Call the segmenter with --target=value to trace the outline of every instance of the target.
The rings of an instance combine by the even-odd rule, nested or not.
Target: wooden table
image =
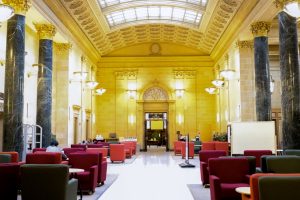
[[[250,200],[250,187],[239,187],[234,190],[242,195],[242,200]]]
[[[76,178],[76,173],[83,172],[84,172],[84,169],[76,168],[69,168],[69,172],[72,176],[72,177]],[[80,199],[78,200],[82,200],[82,191],[79,184],[79,179],[78,182],[78,186],[80,194]]]

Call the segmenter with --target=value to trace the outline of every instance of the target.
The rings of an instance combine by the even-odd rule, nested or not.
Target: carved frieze
[[[115,76],[117,80],[136,80],[137,78],[138,70],[127,70],[123,71],[119,71],[115,72]]]
[[[156,86],[152,87],[146,90],[143,96],[143,100],[160,101],[165,100],[169,100],[168,95],[166,91],[160,87]]]
[[[174,79],[192,79],[196,78],[196,76],[197,72],[194,70],[175,70],[173,71],[174,77]]]

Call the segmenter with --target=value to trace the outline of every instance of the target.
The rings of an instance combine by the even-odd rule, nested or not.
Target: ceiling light
[[[0,22],[6,21],[7,20],[14,15],[14,10],[11,6],[0,3]]]
[[[288,2],[284,5],[284,9],[283,10],[290,15],[296,18],[299,18],[300,16],[300,2],[299,0],[297,1],[292,1]]]

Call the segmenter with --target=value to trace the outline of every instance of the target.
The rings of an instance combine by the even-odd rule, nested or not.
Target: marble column
[[[279,35],[280,57],[281,86],[282,94],[281,96],[282,100],[282,124],[283,146],[284,149],[300,149],[300,91],[299,84],[300,86],[299,77],[299,70],[297,30],[297,22],[296,18],[290,16],[286,13],[282,11],[278,14],[279,26]]]
[[[21,160],[22,158],[23,148],[24,144],[23,139],[23,119],[24,79],[24,71],[25,63],[24,65],[25,55],[25,14],[29,7],[26,1],[4,1],[2,2],[14,7],[15,11],[15,15],[7,21],[7,36],[6,47],[5,80],[4,108],[3,135],[3,151],[17,151],[19,154]]]
[[[42,142],[42,146],[46,147],[50,145],[52,132],[51,131],[52,97],[52,74],[53,52],[53,41],[52,39],[56,32],[56,30],[54,26],[50,24],[34,24],[37,30],[39,35],[39,46],[38,73],[37,96],[37,107],[36,124],[42,127],[43,131]]]
[[[256,98],[256,117],[257,121],[270,121],[272,118],[271,113],[272,115],[271,100],[270,81],[269,58],[268,39],[267,35],[270,29],[270,23],[259,21],[251,24],[251,30],[254,36],[254,49],[255,71],[255,76]]]

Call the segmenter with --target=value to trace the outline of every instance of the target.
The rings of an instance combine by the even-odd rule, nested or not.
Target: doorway
[[[148,148],[152,146],[161,147],[165,147],[166,151],[170,150],[169,149],[168,142],[168,125],[167,112],[146,112],[145,115],[145,128],[144,139],[145,149],[143,150],[147,151],[147,147]]]

